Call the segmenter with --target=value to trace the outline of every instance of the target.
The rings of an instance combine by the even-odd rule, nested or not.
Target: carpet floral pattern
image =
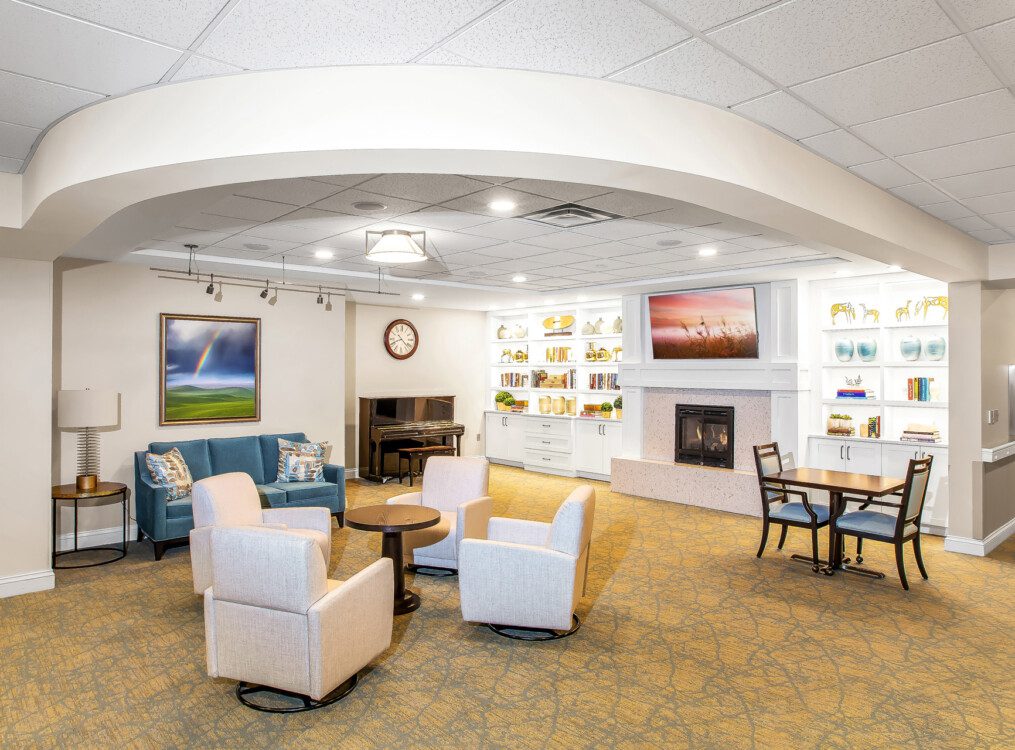
[[[545,644],[516,643],[460,619],[456,578],[409,577],[409,585],[423,596],[423,608],[395,621],[395,641],[349,697],[327,709],[293,716],[265,715],[241,707],[233,697],[233,683],[206,676],[201,601],[191,593],[188,549],[173,550],[156,563],[149,544],[132,544],[128,558],[115,564],[83,571],[59,571],[56,590],[0,601],[0,746],[7,748],[106,747],[322,748],[446,747],[573,748],[988,748],[1015,747],[1015,539],[984,560],[944,552],[940,538],[926,538],[924,552],[931,579],[922,582],[908,553],[912,591],[904,593],[895,577],[892,547],[868,543],[864,564],[890,573],[882,582],[844,575],[826,578],[787,558],[808,546],[805,532],[792,529],[784,552],[772,540],[762,560],[754,558],[760,525],[757,519],[610,493],[608,484],[595,483],[598,495],[588,591],[578,610],[585,624],[575,637]],[[577,481],[497,467],[491,472],[495,514],[546,521]],[[331,576],[344,579],[378,557],[380,541],[376,534],[335,528]],[[351,481],[348,494],[351,507],[381,502],[400,489]]]

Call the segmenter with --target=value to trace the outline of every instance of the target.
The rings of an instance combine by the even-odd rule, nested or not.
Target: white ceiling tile
[[[688,229],[687,233],[693,235],[699,235],[703,238],[702,243],[711,240],[726,240],[759,234],[764,231],[764,227],[742,219],[731,218],[715,224]]]
[[[662,277],[669,275],[664,269],[655,266],[639,265],[628,265],[627,267],[621,268],[617,268],[607,272],[593,272],[597,276],[601,275],[611,277],[611,280],[628,279],[644,279]],[[594,277],[589,281],[592,283],[601,283],[607,279],[598,280]]]
[[[490,256],[491,260],[502,258],[524,258],[541,255],[545,254],[553,249],[534,245],[511,242],[507,242],[479,248],[474,251],[479,255]],[[528,243],[529,239],[524,242]]]
[[[558,251],[553,251],[536,256],[532,256],[532,260],[541,262],[545,266],[569,265],[586,261],[593,260],[591,256],[578,252],[562,250]]]
[[[605,241],[600,239],[588,237],[591,240],[596,239],[601,244],[589,245],[578,248],[578,251],[585,255],[597,258],[615,258],[627,256],[641,251],[644,249],[627,243],[632,241],[619,242],[615,241]]]
[[[503,273],[509,272],[522,273],[527,273],[537,269],[550,267],[551,264],[541,259],[541,256],[534,256],[525,258],[507,258],[503,259],[489,258],[492,262],[483,265],[483,268],[492,272]],[[448,260],[453,263],[456,259],[456,255]]]
[[[472,228],[458,232],[454,232],[442,230],[426,230],[428,243],[436,247],[439,252],[445,255],[468,251],[484,250],[488,248],[502,244],[503,240],[498,238],[478,236],[464,233]]]
[[[245,184],[234,190],[234,194],[249,197],[289,204],[296,206],[306,206],[333,194],[340,192],[340,187],[312,180],[301,178],[263,181]]]
[[[799,139],[824,133],[836,129],[836,125],[813,109],[787,93],[780,91],[772,93],[733,107],[733,111],[777,130],[794,139]]]
[[[942,220],[952,220],[972,216],[974,212],[969,209],[965,206],[954,201],[944,201],[946,202],[924,205],[919,208],[924,211]]]
[[[964,202],[969,208],[982,214],[990,214],[1015,210],[1015,192],[1007,192],[1003,193],[966,199]]]
[[[792,240],[781,238],[773,234],[768,236],[763,235],[759,235],[736,238],[729,240],[730,244],[741,246],[756,250],[765,250],[785,247],[793,244]]]
[[[268,238],[256,237],[244,234],[224,238],[215,244],[220,247],[257,253],[276,254],[289,252],[303,243],[289,242]]]
[[[24,159],[28,154],[41,129],[6,123],[0,120],[0,156],[17,159]]]
[[[225,233],[190,229],[176,226],[160,231],[155,239],[178,243],[182,245],[187,244],[195,244],[201,246],[211,245],[226,239],[230,236]],[[180,250],[186,252],[181,246]]]
[[[717,223],[729,217],[719,212],[697,205],[676,201],[674,208],[642,216],[642,220],[674,229],[680,229]]]
[[[351,175],[339,175],[309,176],[307,179],[345,187],[353,187],[376,176],[376,174],[355,174]]]
[[[625,243],[629,246],[635,247],[640,251],[645,248],[654,250],[661,247],[666,248],[693,246],[709,243],[712,238],[682,230],[673,230],[651,235],[626,239]]]
[[[976,230],[983,230],[997,228],[979,216],[972,216],[948,221],[950,225],[965,232]]]
[[[965,175],[950,177],[935,181],[935,184],[961,199],[1015,191],[1015,166],[1011,166]]]
[[[450,201],[445,201],[442,205],[453,210],[465,212],[495,218],[515,217],[550,208],[559,205],[559,201],[512,189],[506,186],[491,187]],[[508,211],[498,211],[489,207],[490,203],[497,200],[511,201],[516,206]]]
[[[950,0],[951,5],[955,8],[971,28],[977,28],[1015,17],[1015,2],[1011,0]]]
[[[882,157],[880,153],[860,140],[860,139],[842,129],[804,139],[799,141],[836,163],[846,167],[877,160]]]
[[[239,196],[231,195],[223,198],[209,206],[204,212],[211,214],[255,221],[269,221],[292,211],[294,206],[290,205]]]
[[[488,255],[481,255],[472,251],[461,251],[443,258],[444,262],[449,266],[465,267],[482,266],[488,265],[497,261],[497,259]]]
[[[368,226],[374,223],[374,219],[364,216],[348,215],[307,207],[297,209],[278,218],[273,222],[314,229],[323,229],[334,235],[345,233]]]
[[[679,202],[669,198],[640,192],[618,190],[584,200],[581,205],[605,211],[627,217],[639,217],[645,214],[654,213],[679,206]]]
[[[890,116],[994,90],[1001,84],[983,60],[964,37],[956,37],[794,87],[793,91],[846,125],[852,125]]]
[[[773,86],[763,78],[709,44],[699,39],[693,39],[625,71],[611,79],[659,90],[723,107],[727,107],[773,90]]]
[[[778,0],[656,0],[656,5],[660,8],[699,30],[705,30],[730,21],[772,4]]]
[[[1009,84],[1015,80],[1015,20],[1010,20],[1003,23],[999,23],[980,30],[975,33],[976,37],[986,50],[1002,68]]]
[[[497,273],[490,275],[490,280],[492,281],[516,284],[521,288],[522,284],[513,280],[517,272],[510,271],[505,273]],[[524,276],[527,283],[544,282],[548,282],[552,281],[551,277],[543,274],[538,274],[530,272],[524,272]],[[492,270],[485,268],[483,270]]]
[[[334,233],[324,229],[273,222],[260,225],[249,230],[245,234],[255,237],[280,240],[302,244],[309,243],[314,243],[332,236]]]
[[[631,256],[626,256],[623,258],[597,258],[584,261],[570,263],[566,265],[584,272],[610,272],[616,269],[626,269],[632,267]]]
[[[224,0],[145,0],[141,2],[134,0],[33,0],[34,4],[49,8],[102,25],[175,46],[186,48],[193,42],[215,17],[224,4]]]
[[[500,185],[511,181],[516,178],[501,176],[474,175],[470,174],[468,175],[462,175],[465,177],[489,183],[493,185]]]
[[[242,0],[199,48],[203,54],[247,68],[260,69],[356,64],[406,63],[494,5],[496,0],[432,0],[394,5],[388,0],[333,0],[327,3],[316,0]]]
[[[929,183],[921,182],[890,189],[891,193],[916,206],[920,206],[939,203],[948,199],[948,196],[933,187]]]
[[[985,243],[1006,243],[1013,240],[1012,234],[1000,229],[989,229],[987,230],[974,230],[967,233]]]
[[[179,225],[186,228],[212,231],[232,234],[242,232],[254,226],[259,222],[202,213],[197,213],[180,221]]]
[[[688,33],[655,11],[642,4],[623,0],[515,0],[443,45],[447,50],[483,66],[529,69],[592,76],[603,76],[687,38]]]
[[[548,229],[547,225],[522,219],[501,219],[463,230],[468,234],[508,241],[516,241],[531,237],[547,234]]]
[[[686,261],[690,258],[697,257],[696,251],[693,255],[686,252],[681,252],[671,249],[659,249],[646,252],[641,252],[624,257],[628,263],[638,266],[652,265],[664,267],[664,264],[679,263]]]
[[[984,217],[994,225],[1002,227],[1007,230],[1015,230],[1015,210],[1014,210],[1001,213],[989,214]]]
[[[886,159],[855,165],[848,169],[863,178],[883,188],[897,187],[913,183],[918,177],[893,161]]]
[[[332,242],[330,238],[326,241],[299,246],[287,251],[287,256],[305,258],[311,258],[322,263],[328,263],[340,260],[349,260],[362,259],[366,253],[363,243],[358,243],[353,246],[335,247],[338,243]],[[318,258],[317,252],[321,252],[328,257]]]
[[[588,198],[610,192],[610,189],[604,187],[591,185],[524,178],[510,180],[506,183],[508,187],[564,202],[582,202]]]
[[[609,240],[622,240],[649,235],[658,234],[667,231],[667,227],[636,219],[617,219],[579,227],[572,230],[577,233]]]
[[[936,179],[1007,166],[1015,165],[1015,133],[1003,135],[898,157],[899,161],[917,172],[926,179]]]
[[[117,93],[157,82],[179,57],[180,53],[157,44],[141,40],[29,6],[7,1],[0,4],[0,69],[101,93]]]
[[[16,173],[20,172],[24,160],[7,157],[0,157],[0,172],[9,173]]]
[[[468,194],[480,191],[489,187],[486,183],[458,175],[426,174],[383,174],[356,186],[361,190],[378,194],[426,204],[443,203]]]
[[[439,206],[423,208],[404,217],[421,226],[429,228],[455,231],[490,222],[490,217],[450,210]]]
[[[242,68],[195,55],[192,55],[172,77],[173,82],[242,72]]]
[[[225,247],[216,245],[201,248],[198,252],[199,255],[217,257],[233,258],[243,260],[263,260],[271,257],[274,254],[270,252],[256,252]],[[179,250],[179,246],[175,246],[173,249]]]
[[[43,128],[69,112],[101,99],[100,95],[42,81],[11,73],[0,71],[0,120],[31,127]]]
[[[853,131],[890,156],[910,153],[1007,133],[1015,131],[1015,97],[1003,88],[996,91],[864,124],[854,126]]]
[[[851,0],[847,2],[830,2],[826,0],[798,0],[782,4],[712,33],[710,37],[785,85],[792,84],[842,70],[938,40],[957,33],[956,27],[932,0]]]
[[[322,200],[313,203],[311,207],[346,214],[370,217],[376,220],[388,219],[410,213],[425,207],[426,203],[387,196],[365,191],[358,188],[350,188]],[[382,209],[370,210],[357,208],[354,204],[363,202],[380,203],[386,207]]]
[[[568,231],[556,231],[551,233],[524,239],[521,244],[546,249],[563,250],[581,248],[604,243],[604,240],[583,235]]]

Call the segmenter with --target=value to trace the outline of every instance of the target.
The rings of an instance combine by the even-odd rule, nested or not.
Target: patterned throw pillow
[[[323,481],[323,468],[330,446],[329,442],[313,442],[301,443],[279,438],[278,482],[310,482]]]
[[[191,495],[193,481],[191,473],[180,451],[175,447],[165,454],[146,453],[146,463],[153,480],[157,485],[166,487],[168,491],[167,495],[170,501],[179,499]]]

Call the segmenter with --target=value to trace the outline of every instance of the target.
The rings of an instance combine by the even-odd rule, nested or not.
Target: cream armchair
[[[330,561],[331,537],[332,529],[330,511],[326,508],[311,507],[262,509],[259,496],[253,481],[247,473],[236,472],[209,477],[194,483],[192,490],[192,505],[195,528],[190,532],[191,561],[195,594],[202,594],[211,584],[211,532],[214,527],[227,526],[261,526],[292,531],[309,537],[317,544],[323,556],[326,569]]]
[[[500,634],[523,640],[551,640],[573,634],[582,624],[574,612],[584,590],[587,574],[596,494],[591,486],[581,485],[562,503],[551,524],[504,518],[490,518],[487,539],[464,538],[459,549],[459,581],[462,616],[466,621],[484,623]],[[506,630],[523,631],[514,635]]]
[[[344,582],[329,579],[317,543],[309,537],[283,530],[252,527],[218,527],[211,530],[212,585],[203,593],[208,676],[237,680],[236,696],[245,705],[261,710],[286,713],[317,708],[338,701],[354,688],[361,670],[391,645],[392,627],[393,571],[390,559],[381,558]],[[259,693],[279,694],[302,701],[302,705],[254,702],[250,696]]]
[[[403,533],[403,549],[411,569],[427,568],[455,572],[458,567],[458,550],[463,538],[485,538],[488,522],[492,513],[492,500],[489,495],[489,462],[483,457],[433,456],[426,461],[421,491],[403,494],[389,499],[387,504],[414,504],[437,509],[441,514],[441,520],[435,527]]]

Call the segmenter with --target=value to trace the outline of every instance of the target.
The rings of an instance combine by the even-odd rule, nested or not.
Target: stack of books
[[[933,425],[923,425],[910,423],[904,430],[900,438],[900,441],[926,443],[937,443],[941,442],[941,438],[940,433],[937,427]]]
[[[873,391],[867,389],[857,388],[841,388],[837,390],[836,397],[838,399],[871,399],[875,398]]]
[[[907,379],[907,400],[916,401],[931,401],[930,390],[935,378],[919,377],[915,377]]]

